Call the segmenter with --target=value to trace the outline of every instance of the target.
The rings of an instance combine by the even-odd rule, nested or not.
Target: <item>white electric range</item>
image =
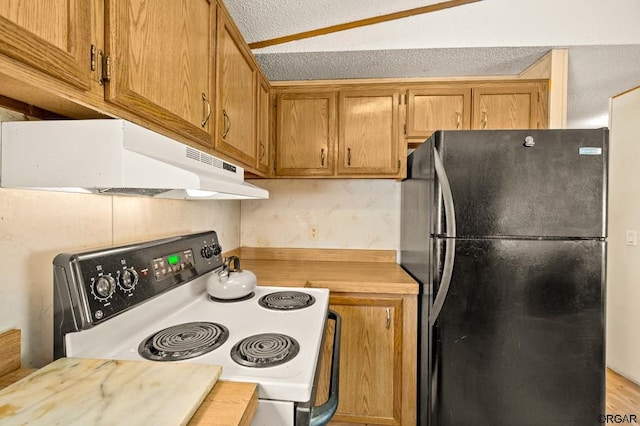
[[[328,310],[329,290],[321,289],[257,286],[253,293],[238,300],[229,301],[213,299],[206,291],[206,280],[222,267],[221,249],[215,231],[200,233],[75,254],[59,254],[54,260],[54,357],[100,358],[157,362],[179,362],[222,365],[223,369],[221,379],[258,383],[259,406],[252,425],[322,425],[327,423],[337,408],[340,316]],[[314,406],[326,318],[336,321],[332,362],[331,387],[328,401],[319,406]]]

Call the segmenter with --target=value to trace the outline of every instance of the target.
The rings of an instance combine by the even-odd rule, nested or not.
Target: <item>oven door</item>
[[[340,315],[336,311],[329,310],[327,314],[327,319],[335,322],[333,342],[333,349],[331,361],[331,368],[328,400],[322,404],[315,407],[314,403],[321,369],[321,360],[318,358],[313,386],[312,396],[309,402],[296,404],[295,419],[295,426],[322,426],[327,425],[337,410],[339,394],[339,375],[340,353],[341,321]],[[322,347],[324,347],[324,335]]]

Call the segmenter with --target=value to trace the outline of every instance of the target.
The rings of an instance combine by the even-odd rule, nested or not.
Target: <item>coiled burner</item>
[[[287,311],[300,309],[308,307],[315,303],[315,297],[307,293],[296,291],[281,291],[268,294],[260,298],[259,301],[260,306],[272,310]]]
[[[300,348],[298,342],[294,339],[286,335],[274,333],[266,333],[248,337],[235,344],[231,351],[231,357],[238,364],[249,367],[268,367],[280,365],[294,358],[298,353]]]
[[[219,347],[228,339],[229,333],[228,329],[222,325],[216,323],[206,322],[192,322],[172,326],[159,331],[151,335],[141,342],[138,349],[140,355],[147,359],[157,361],[177,361],[196,357],[207,353]]]

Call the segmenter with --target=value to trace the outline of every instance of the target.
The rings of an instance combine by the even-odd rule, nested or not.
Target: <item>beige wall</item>
[[[640,330],[640,247],[625,245],[626,230],[636,230],[640,232],[640,168],[638,164],[640,160],[640,88],[614,98],[611,102],[610,119],[610,181],[609,186],[608,257],[607,326],[607,362],[610,367],[640,384],[640,341],[638,337]]]
[[[352,179],[280,179],[276,180],[260,180],[259,185],[270,191],[270,200],[242,201],[242,246],[257,247],[334,248],[365,249],[387,249],[398,250],[400,230],[400,183],[394,180]],[[309,239],[309,225],[318,225],[319,230],[318,240]]]
[[[216,230],[225,251],[240,247],[240,201],[184,201],[96,195],[59,193],[1,188],[0,193],[0,331],[14,327],[21,328],[23,335],[23,365],[31,367],[41,367],[52,359],[52,301],[53,294],[52,261],[57,253],[77,251],[212,229]],[[0,110],[0,121],[18,118]]]

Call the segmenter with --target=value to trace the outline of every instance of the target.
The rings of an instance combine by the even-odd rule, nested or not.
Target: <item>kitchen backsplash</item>
[[[394,180],[368,179],[279,179],[275,180],[260,180],[255,183],[269,190],[271,197],[267,200],[242,201],[241,246],[261,247],[330,248],[353,249],[399,249],[400,208],[400,183]],[[317,230],[317,240],[312,236]]]
[[[215,228],[225,251],[238,248],[240,239],[240,201],[202,201],[194,202],[80,194],[70,194],[8,189],[0,189],[0,267],[2,271],[0,285],[0,331],[15,327],[22,329],[23,365],[30,367],[40,367],[52,360],[52,306],[53,300],[52,261],[56,254],[63,252],[75,252]]]

